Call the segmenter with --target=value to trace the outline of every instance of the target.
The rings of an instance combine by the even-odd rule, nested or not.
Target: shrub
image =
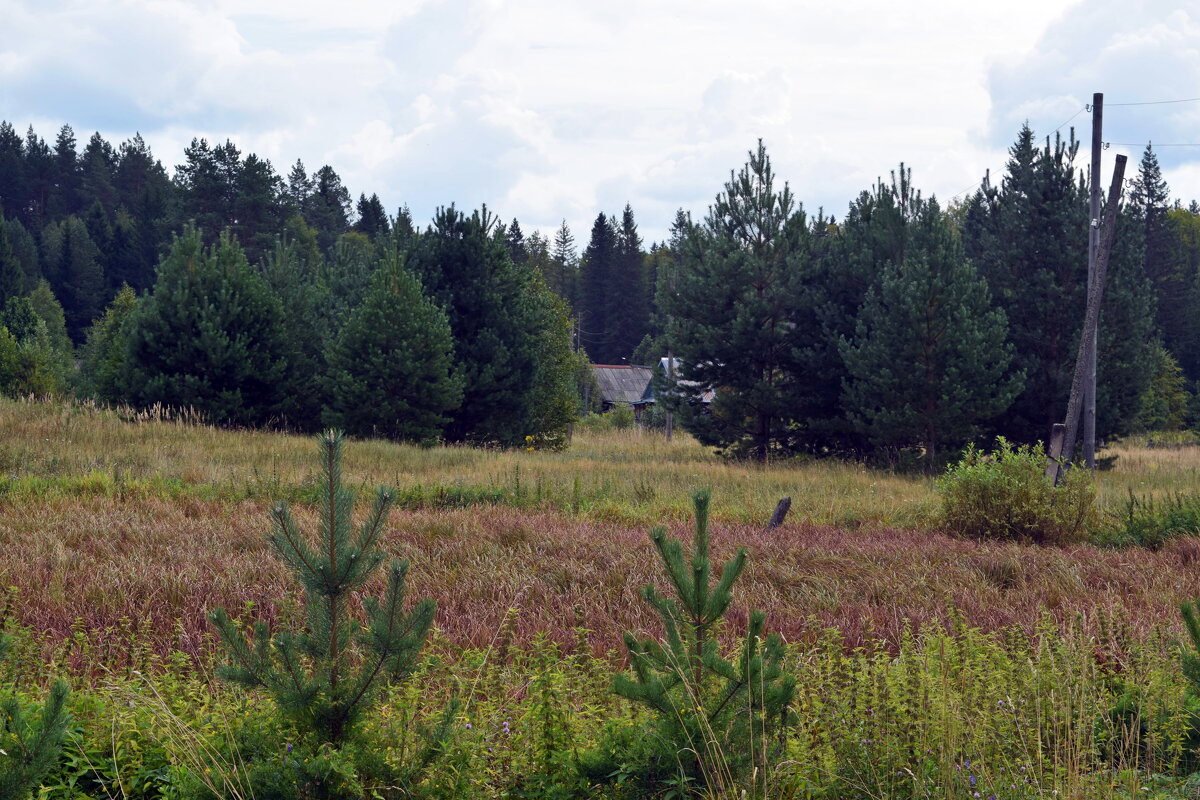
[[[1096,517],[1094,502],[1096,491],[1092,476],[1083,469],[1067,470],[1061,486],[1052,486],[1045,477],[1046,456],[1041,446],[1015,446],[1000,436],[995,452],[987,454],[971,446],[936,484],[942,500],[938,522],[944,529],[968,536],[1049,544],[1065,544],[1083,539]]]

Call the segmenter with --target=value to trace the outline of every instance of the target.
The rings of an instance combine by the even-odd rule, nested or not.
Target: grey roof
[[[653,369],[647,366],[631,365],[592,365],[592,369],[600,389],[602,399],[605,403],[634,405],[653,401],[651,382],[653,375]]]

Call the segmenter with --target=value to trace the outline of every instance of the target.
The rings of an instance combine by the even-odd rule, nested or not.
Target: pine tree
[[[143,407],[158,403],[175,408],[192,407],[217,424],[263,424],[276,417],[282,400],[280,392],[286,368],[281,306],[262,279],[251,270],[235,240],[224,233],[215,246],[205,249],[198,230],[188,225],[160,264],[153,292],[142,300],[130,322],[128,368],[122,378],[124,400]]]
[[[18,800],[30,796],[49,772],[57,765],[72,717],[65,707],[68,691],[68,684],[61,679],[54,682],[46,703],[39,711],[37,725],[31,722],[18,697],[9,695],[0,704],[0,768],[0,797]],[[11,638],[0,633],[0,659],[4,658],[11,647]]]
[[[850,418],[875,447],[896,450],[920,445],[928,469],[934,470],[943,447],[964,444],[980,431],[978,425],[1004,412],[1021,387],[1021,377],[1008,371],[1012,356],[1004,313],[992,306],[986,283],[965,258],[959,241],[936,202],[916,195],[904,204],[901,230],[893,232],[899,250],[885,261],[859,312],[853,339],[841,339],[840,350],[848,375],[842,398]],[[894,176],[889,192],[896,198],[903,191]],[[901,166],[901,182],[908,184],[908,177]]]
[[[301,730],[337,747],[344,743],[375,702],[379,688],[386,680],[401,680],[413,672],[435,614],[434,601],[425,598],[407,612],[403,608],[408,562],[390,562],[384,596],[365,600],[365,625],[359,622],[353,606],[355,595],[369,582],[385,560],[381,545],[393,494],[381,487],[366,521],[352,532],[353,493],[343,487],[341,478],[342,434],[329,430],[319,437],[322,470],[319,532],[314,540],[300,530],[285,503],[273,506],[271,546],[306,589],[306,627],[300,631],[283,631],[272,636],[265,622],[256,623],[250,642],[221,608],[210,617],[230,655],[230,662],[217,672],[223,679],[251,687],[263,687]]]
[[[616,693],[650,708],[656,714],[657,738],[672,750],[655,767],[662,778],[682,771],[697,789],[711,789],[721,796],[735,796],[735,785],[748,775],[755,784],[755,797],[766,782],[775,731],[786,724],[786,715],[795,690],[794,680],[782,670],[783,644],[777,633],[763,638],[765,613],[755,610],[749,614],[749,625],[735,663],[720,656],[713,628],[725,618],[732,601],[732,588],[746,566],[748,555],[742,548],[721,569],[715,585],[709,555],[708,526],[709,492],[701,491],[694,496],[695,528],[692,553],[686,558],[680,541],[667,538],[665,527],[651,531],[651,540],[670,582],[671,596],[664,596],[652,585],[644,586],[640,595],[663,620],[664,640],[640,639],[627,632],[624,639],[634,677],[619,674],[613,682]]]
[[[796,344],[797,307],[809,266],[809,233],[804,212],[796,206],[788,185],[777,191],[767,151],[760,141],[746,165],[731,177],[701,226],[687,221],[678,238],[678,267],[673,290],[665,296],[664,309],[671,319],[669,335],[675,355],[681,360],[678,378],[690,385],[717,389],[711,409],[703,408],[695,391],[681,393],[689,399],[682,422],[701,442],[765,460],[774,452],[795,448],[796,396],[801,383],[811,378],[801,373]]]
[[[325,419],[328,424],[345,428],[350,434],[383,436],[391,439],[428,444],[435,444],[462,399],[462,379],[454,373],[453,342],[446,314],[423,295],[419,281],[403,267],[399,257],[393,254],[375,273],[363,302],[350,315],[340,336],[331,348],[325,394],[329,398]]]
[[[546,396],[537,376],[556,372],[537,363],[544,355],[569,352],[569,331],[546,323],[548,297],[537,289],[536,275],[530,266],[514,266],[503,243],[494,236],[495,218],[484,208],[467,217],[452,206],[438,211],[432,228],[417,239],[407,261],[432,300],[446,310],[455,342],[456,371],[464,380],[463,402],[446,429],[446,437],[455,441],[493,442],[512,446],[523,443],[526,436],[557,436],[562,430],[540,430],[540,404],[558,405],[557,398]],[[545,337],[561,340],[561,348]]]

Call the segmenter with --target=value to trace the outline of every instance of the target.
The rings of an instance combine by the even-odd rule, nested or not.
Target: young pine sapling
[[[319,741],[339,745],[345,741],[385,680],[399,680],[413,672],[435,614],[435,602],[425,598],[406,613],[403,603],[408,562],[392,562],[387,571],[387,586],[382,597],[365,600],[366,627],[358,622],[351,595],[366,584],[385,560],[379,544],[394,495],[381,487],[364,524],[352,532],[353,494],[341,485],[342,434],[331,430],[319,436],[323,491],[320,507],[321,520],[316,548],[300,530],[285,503],[278,503],[270,510],[274,529],[269,539],[276,553],[300,579],[305,591],[306,625],[302,631],[283,631],[272,636],[264,621],[255,625],[251,642],[221,608],[210,616],[232,658],[217,672],[221,678],[251,687],[264,687],[302,731],[311,731]]]
[[[613,690],[656,711],[659,736],[673,748],[680,778],[715,789],[729,790],[746,773],[753,773],[756,792],[764,778],[773,735],[785,723],[788,706],[794,695],[794,679],[782,671],[783,643],[776,633],[763,640],[764,612],[752,611],[744,640],[735,663],[720,655],[713,628],[724,618],[732,600],[732,587],[747,563],[747,552],[742,548],[723,567],[714,586],[709,561],[708,522],[709,492],[701,491],[694,496],[695,514],[694,550],[686,559],[680,541],[667,538],[664,527],[654,530],[650,535],[669,579],[673,597],[662,596],[651,584],[643,588],[641,594],[663,620],[665,640],[639,639],[629,632],[624,636],[634,676],[617,675]]]

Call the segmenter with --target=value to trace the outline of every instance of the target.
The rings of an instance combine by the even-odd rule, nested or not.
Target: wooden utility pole
[[[1088,296],[1090,300],[1097,271],[1097,260],[1100,237],[1099,227],[1101,208],[1100,186],[1103,112],[1103,93],[1094,93],[1092,107],[1092,128],[1089,216],[1088,277]],[[1097,366],[1098,322],[1087,344],[1088,349],[1084,390],[1083,441],[1083,455],[1088,469],[1095,470]]]
[[[1085,380],[1088,374],[1089,352],[1096,338],[1100,309],[1110,256],[1117,226],[1117,217],[1126,162],[1125,155],[1116,155],[1116,161],[1097,253],[1095,274],[1089,286],[1085,319],[1079,347],[1068,407],[1062,458],[1063,467],[1069,466],[1073,456],[1075,443],[1080,431]],[[1094,367],[1091,373],[1094,377]]]
[[[668,344],[666,360],[666,388],[674,395],[673,359],[672,352]],[[668,442],[672,441],[674,428],[673,413],[670,407],[670,403],[664,402],[666,407],[665,422],[665,435]]]

